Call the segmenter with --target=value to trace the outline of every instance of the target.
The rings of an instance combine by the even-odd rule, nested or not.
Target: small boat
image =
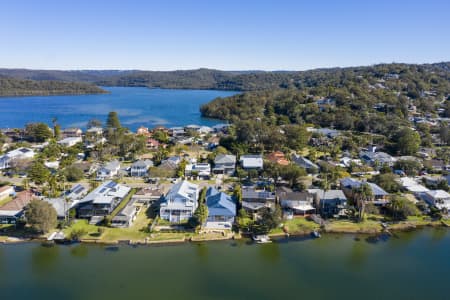
[[[321,236],[320,232],[316,230],[311,232],[311,236],[315,238],[320,238]]]
[[[255,235],[253,236],[252,237],[253,241],[257,241],[256,242],[261,244],[264,243],[270,243],[272,242],[268,236],[266,235]]]

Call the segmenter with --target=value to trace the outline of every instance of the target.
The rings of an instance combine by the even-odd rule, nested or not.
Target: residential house
[[[132,200],[134,200],[136,204],[136,205],[141,204],[145,206],[147,206],[154,202],[161,200],[163,193],[160,189],[156,188],[142,188],[133,195]]]
[[[147,149],[153,150],[157,150],[160,146],[161,145],[160,142],[153,138],[148,138],[146,144]]]
[[[130,227],[135,220],[138,212],[139,211],[139,207],[135,205],[135,200],[131,199],[124,208],[113,217],[111,221],[111,225],[112,227],[121,228],[125,228]]]
[[[359,152],[359,156],[363,162],[371,166],[376,168],[380,168],[381,166],[386,165],[392,167],[396,161],[395,158],[388,154],[384,152],[364,151]]]
[[[211,150],[214,149],[219,146],[220,140],[221,139],[217,136],[211,136],[207,141],[207,149]]]
[[[87,129],[86,133],[92,135],[100,136],[103,135],[103,128],[99,127],[92,127],[88,129]]]
[[[199,131],[201,127],[200,125],[191,124],[186,126],[185,125],[184,129],[186,132],[191,131],[195,132],[199,132]]]
[[[27,191],[18,192],[13,199],[0,206],[0,224],[15,224],[20,219],[21,219],[24,214],[24,209],[33,199],[37,199],[32,192],[27,190]]]
[[[236,162],[236,156],[227,154],[220,154],[215,157],[214,164],[213,173],[218,174],[226,174],[230,175],[234,174],[235,170]]]
[[[289,189],[278,189],[277,192],[277,196],[279,200],[281,206],[288,216],[295,215],[299,215],[303,216],[315,213],[314,202],[313,204],[314,199],[313,195],[307,192],[294,192]]]
[[[161,162],[161,164],[165,162],[169,162],[172,163],[177,166],[179,165],[182,159],[180,156],[172,156],[170,157],[169,157]]]
[[[233,200],[231,196],[212,187],[208,187],[206,194],[206,204],[208,208],[208,215],[207,220],[205,226],[207,228],[227,229],[231,229],[236,217],[236,204]]]
[[[327,107],[334,106],[336,105],[336,101],[334,99],[330,98],[320,98],[322,99],[316,100],[316,103],[321,111],[324,111]]]
[[[209,179],[211,176],[211,167],[209,163],[189,163],[191,164],[186,164],[185,169],[185,175],[186,177],[193,176],[200,177],[198,178],[205,179]]]
[[[427,163],[425,164],[429,165],[434,172],[438,172],[450,170],[450,164],[446,164],[443,160],[436,159],[432,159],[425,162]]]
[[[289,160],[287,160],[283,152],[279,151],[275,151],[275,152],[270,153],[267,157],[268,160],[276,164],[286,166],[290,164]]]
[[[308,159],[302,156],[296,154],[292,154],[291,158],[294,163],[310,172],[313,170],[317,171],[320,169],[319,166]]]
[[[177,137],[184,136],[185,134],[185,129],[182,127],[173,127],[169,129],[169,132],[172,137]]]
[[[31,149],[22,147],[11,151],[1,156],[0,157],[0,169],[6,169],[10,168],[14,161],[31,159],[35,156],[35,152]]]
[[[263,159],[262,155],[248,154],[246,155],[242,155],[240,158],[240,163],[242,168],[247,170],[252,169],[263,169]]]
[[[408,177],[402,177],[397,180],[402,187],[406,190],[412,193],[417,197],[420,197],[421,194],[425,192],[429,191],[429,189],[422,185],[412,178]]]
[[[1,187],[0,188],[0,201],[8,197],[15,195],[15,190],[13,186],[6,185]]]
[[[186,221],[191,217],[192,217],[198,205],[198,198],[200,189],[198,185],[189,182],[185,180],[172,186],[172,187],[165,197],[160,205],[160,218],[176,223]]]
[[[83,198],[77,202],[76,206],[78,217],[83,218],[91,218],[97,216],[103,217],[110,214],[124,199],[130,192],[131,188],[127,186],[119,184],[113,181],[106,181],[99,186]]]
[[[57,214],[58,219],[64,219],[69,215],[69,210],[76,206],[79,201],[85,197],[88,192],[87,188],[80,184],[76,184],[69,190],[63,193],[60,197],[56,198],[45,198],[44,200],[53,206]]]
[[[82,142],[82,138],[81,136],[78,136],[74,137],[67,137],[59,141],[58,140],[58,145],[59,144],[66,147],[71,147],[77,144]]]
[[[308,127],[307,130],[309,132],[315,133],[326,137],[330,139],[333,139],[340,135],[340,133],[338,130],[327,128],[318,128]]]
[[[230,124],[219,124],[215,125],[211,128],[213,129],[215,133],[225,133],[227,132],[229,127],[230,127]]]
[[[380,187],[374,183],[366,182],[362,182],[353,178],[347,177],[340,181],[341,188],[346,196],[350,198],[354,197],[355,190],[361,187],[361,185],[366,184],[369,186],[372,192],[372,198],[371,202],[377,205],[384,205],[388,203],[388,196],[389,194]]]
[[[120,169],[120,162],[116,160],[109,162],[97,170],[97,180],[101,180],[110,179],[117,175]]]
[[[143,126],[142,126],[137,129],[136,134],[139,135],[147,136],[147,137],[151,136],[151,134],[148,128]]]
[[[68,199],[73,200],[79,200],[83,198],[88,192],[88,189],[84,186],[80,184],[76,184],[70,188],[71,189],[67,191],[64,196]]]
[[[443,190],[431,190],[425,192],[421,194],[421,198],[425,201],[430,205],[442,210],[443,209],[447,209],[445,210],[450,211],[450,194]]]
[[[253,185],[249,187],[242,187],[242,208],[249,213],[251,213],[255,216],[264,209],[270,208],[271,209],[275,207],[276,197],[275,193],[269,191],[256,189]]]
[[[214,131],[213,128],[212,128],[208,126],[200,126],[200,128],[198,130],[199,134],[204,135],[212,133]]]
[[[150,160],[137,160],[139,161],[135,161],[131,166],[130,172],[130,176],[135,177],[143,177],[148,175],[148,171],[150,167],[153,167],[153,162]]]
[[[67,128],[62,131],[62,135],[64,138],[71,137],[81,137],[83,132],[80,128]]]
[[[307,191],[314,195],[314,203],[317,209],[323,217],[327,218],[334,217],[336,218],[346,216],[347,200],[345,195],[342,190],[327,190],[327,191],[320,189],[311,189]]]
[[[75,205],[75,201],[68,199],[63,198],[65,197],[61,197],[57,198],[45,198],[42,200],[52,205],[55,210],[57,214],[57,218],[61,220],[61,219],[65,219],[69,214],[69,210]]]

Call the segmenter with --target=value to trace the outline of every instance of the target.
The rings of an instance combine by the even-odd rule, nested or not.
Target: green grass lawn
[[[382,229],[382,227],[379,220],[366,219],[362,222],[356,222],[349,220],[334,220],[330,222],[326,226],[326,231],[347,232],[351,233],[356,232],[380,232]]]
[[[275,229],[270,232],[272,234],[280,234],[284,233],[284,232],[283,228],[286,229],[289,234],[307,234],[314,230],[318,229],[321,227],[320,226],[312,221],[310,221],[303,217],[295,217],[294,219],[288,220],[283,221],[283,226],[284,227],[279,227]]]

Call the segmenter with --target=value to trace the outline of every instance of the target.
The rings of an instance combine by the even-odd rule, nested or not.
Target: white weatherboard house
[[[450,210],[450,194],[443,190],[431,190],[422,194],[422,198],[430,205],[434,206],[439,209],[445,209]]]
[[[138,160],[131,165],[130,174],[133,177],[142,177],[148,175],[148,171],[150,167],[153,167],[153,162],[150,160]]]
[[[187,164],[185,168],[185,176],[191,176],[195,174],[201,178],[208,179],[210,178],[211,174],[211,167],[209,163],[196,163],[192,164]]]
[[[11,167],[11,164],[14,160],[31,159],[35,156],[35,152],[31,149],[22,147],[17,149],[16,149],[9,152],[4,155],[0,156],[0,169],[7,169]]]
[[[182,181],[172,186],[172,187],[167,194],[164,199],[160,206],[160,216],[161,218],[175,223],[185,221],[189,219],[194,213],[198,205],[199,186],[191,183],[187,181]]]
[[[101,180],[110,179],[117,175],[120,169],[120,162],[116,160],[115,160],[106,164],[102,167],[97,170],[97,180]]]
[[[246,155],[242,155],[240,158],[240,163],[243,169],[262,169],[263,167],[263,159],[262,155],[259,155],[250,154]]]
[[[59,141],[58,140],[58,145],[59,144],[66,147],[71,147],[77,144],[82,142],[82,140],[81,136],[78,136],[74,137],[67,137]]]

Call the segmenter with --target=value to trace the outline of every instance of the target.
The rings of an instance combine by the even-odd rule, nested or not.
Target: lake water
[[[227,97],[237,92],[209,90],[186,90],[152,89],[136,87],[105,87],[111,94],[60,96],[7,97],[0,97],[0,128],[10,128],[23,127],[26,123],[39,121],[51,124],[52,118],[57,117],[62,127],[85,127],[88,119],[97,118],[104,122],[109,111],[117,111],[119,115],[122,125],[134,130],[140,126],[153,127],[157,125],[163,125],[169,127],[193,124],[210,126],[221,122],[220,121],[202,118],[199,111],[199,107],[217,97]]]
[[[116,251],[108,251],[104,246],[86,245],[58,246],[47,248],[38,244],[0,245],[0,299],[203,299],[450,299],[450,231],[445,229],[427,229],[421,231],[402,233],[397,237],[375,243],[366,241],[362,235],[357,242],[354,235],[328,235],[316,240],[301,240],[259,245],[241,241],[212,242],[196,244],[192,243],[164,246],[142,246],[138,247],[122,246]]]

